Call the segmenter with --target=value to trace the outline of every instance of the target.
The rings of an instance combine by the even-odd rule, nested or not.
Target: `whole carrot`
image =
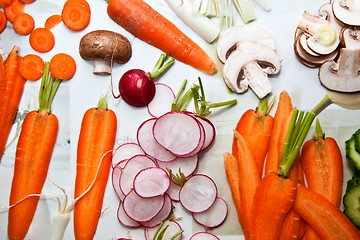
[[[34,194],[40,194],[47,176],[47,173],[54,146],[56,141],[58,130],[58,121],[56,116],[51,113],[51,104],[61,80],[55,79],[48,73],[48,61],[45,66],[39,94],[39,110],[29,112],[24,119],[17,146],[16,153],[14,172],[11,188],[10,197],[10,205],[16,204],[9,209],[8,220],[8,235],[9,239],[24,239],[31,223],[36,210],[39,197],[25,198],[29,195]]]
[[[216,72],[217,68],[215,63],[204,50],[180,30],[171,22],[142,0],[107,0],[108,4],[107,11],[108,15],[111,19],[133,35],[143,41],[163,51],[164,53],[169,54],[175,59],[207,73],[212,73]]]
[[[273,126],[273,117],[269,113],[272,103],[268,104],[268,100],[269,96],[259,100],[259,103],[256,109],[250,109],[245,112],[241,117],[237,124],[235,129],[247,142],[257,162],[260,173],[262,173],[265,160],[268,150],[270,138]],[[237,143],[235,136],[234,138],[232,148],[232,154],[236,157],[238,156]]]
[[[77,201],[74,207],[74,229],[75,239],[93,239],[98,223],[101,212],[104,194],[106,187],[110,169],[112,153],[110,152],[113,148],[115,140],[117,125],[117,121],[115,113],[111,110],[107,108],[106,98],[101,98],[97,107],[88,109],[85,113],[82,121],[77,150],[77,163],[75,185],[75,192],[74,197],[76,198],[88,191],[81,199]],[[93,184],[89,191],[86,190]],[[93,181],[96,175],[96,179],[93,183]]]
[[[18,47],[14,46],[4,62],[4,66],[1,70],[0,89],[0,149],[0,160],[2,156],[6,145],[7,140],[13,124],[21,98],[23,93],[24,85],[26,81],[20,74],[18,68],[18,62],[21,57],[18,53]],[[5,78],[4,75],[4,70],[5,72]]]

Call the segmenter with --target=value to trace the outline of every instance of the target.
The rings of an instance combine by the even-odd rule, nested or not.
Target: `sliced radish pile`
[[[163,195],[164,195],[170,186],[170,179],[168,174],[164,169],[157,167],[150,167],[140,171],[136,176],[133,182],[133,186],[136,193],[140,196],[145,198],[158,196]]]
[[[210,228],[214,228],[222,224],[226,218],[228,212],[228,208],[226,202],[221,198],[217,197],[214,203],[209,209],[203,212],[195,213],[193,213],[193,218],[200,224],[206,227]]]
[[[186,158],[176,158],[175,160],[167,162],[157,161],[158,166],[166,170],[167,169],[173,170],[171,171],[174,173],[179,173],[179,168],[181,171],[185,176],[186,177],[188,177],[194,173],[197,168],[199,159],[199,157],[197,154],[193,156]]]
[[[170,111],[171,110],[171,106],[175,98],[175,95],[172,89],[168,86],[164,84],[160,83],[156,83],[155,86],[156,91],[155,95],[153,99],[147,106],[148,112],[154,117],[159,117],[164,114]]]
[[[196,174],[198,175],[194,175],[187,180],[182,187],[179,194],[180,202],[184,208],[193,213],[196,212],[196,213],[205,211],[210,208],[215,201],[217,197],[217,187],[214,181],[209,177],[205,175],[201,174]]]
[[[181,226],[176,222],[174,221],[165,221],[160,231],[166,227],[167,225],[168,227],[163,237],[164,240],[171,239],[172,239],[171,237],[178,232],[182,230]],[[148,240],[153,240],[153,237],[158,229],[156,228],[145,228],[145,239]],[[175,240],[179,240],[182,238],[182,234],[173,239]]]
[[[213,234],[212,233],[204,232],[197,232],[199,233],[196,233],[192,236],[191,236],[189,240],[221,240]]]

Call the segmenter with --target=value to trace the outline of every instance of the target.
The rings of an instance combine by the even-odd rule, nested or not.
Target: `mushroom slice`
[[[319,72],[319,78],[322,84],[327,88],[331,90],[342,92],[355,92],[360,91],[360,49],[353,49],[341,48],[339,58],[337,62],[331,61],[326,62],[320,67]]]
[[[343,28],[342,32],[341,33],[341,43],[345,48],[350,49],[360,49],[360,29],[356,28]]]
[[[277,53],[273,49],[266,45],[260,44],[250,44],[245,47],[240,48],[235,51],[229,56],[224,65],[223,76],[226,84],[231,90],[237,93],[242,93],[247,91],[249,85],[259,98],[262,98],[272,91],[267,74],[277,74],[280,70],[281,61]]]
[[[274,50],[276,49],[275,43],[272,36],[268,31],[261,27],[254,25],[237,25],[227,29],[221,32],[218,39],[217,44],[217,54],[220,60],[224,63],[234,49],[238,47],[242,44],[251,43],[260,43],[268,46]]]
[[[121,64],[125,63],[131,58],[132,52],[131,44],[126,37],[118,33],[106,30],[95,30],[84,35],[80,41],[79,46],[79,52],[81,57],[86,60],[94,60],[94,66],[93,73],[98,74],[111,74],[112,61]]]
[[[333,0],[332,2],[332,6],[333,12],[336,18],[340,21],[347,25],[356,26],[360,26],[360,4],[359,0]]]

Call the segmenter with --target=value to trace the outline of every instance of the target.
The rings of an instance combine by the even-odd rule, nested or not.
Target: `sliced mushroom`
[[[360,26],[360,1],[358,0],[333,0],[332,2],[332,6],[333,12],[336,18],[340,21],[347,25],[356,26]]]
[[[217,54],[220,60],[224,63],[234,49],[238,47],[239,45],[249,43],[260,43],[268,46],[274,50],[276,49],[275,43],[270,33],[266,30],[258,26],[254,25],[236,25],[236,26],[229,28],[221,33],[218,39],[217,44]]]
[[[341,35],[341,43],[343,46],[344,47],[350,49],[360,49],[360,29],[356,28],[343,28]]]
[[[81,57],[86,60],[94,60],[94,66],[93,73],[98,74],[111,74],[112,70],[112,61],[121,64],[126,63],[131,58],[132,54],[132,50],[131,45],[128,39],[124,36],[118,33],[106,30],[97,30],[88,33],[82,37],[80,41],[79,48],[79,52]]]
[[[281,61],[277,53],[269,46],[262,44],[250,44],[245,47],[239,48],[230,54],[224,65],[223,74],[224,79],[228,87],[233,91],[237,93],[242,93],[247,91],[249,85],[259,98],[262,98],[272,91],[272,89],[268,79],[268,74],[276,74],[280,71]]]
[[[342,92],[355,92],[360,91],[360,49],[353,49],[341,48],[339,58],[337,62],[333,61],[327,61],[320,67],[319,72],[319,78],[322,84],[327,88],[331,90]]]

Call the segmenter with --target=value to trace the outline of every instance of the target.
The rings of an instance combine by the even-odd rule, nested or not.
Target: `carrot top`
[[[61,82],[61,80],[53,77],[49,71],[49,62],[45,62],[45,65],[42,78],[41,83],[39,94],[39,111],[46,110],[49,114],[51,111],[51,105],[56,92]]]

